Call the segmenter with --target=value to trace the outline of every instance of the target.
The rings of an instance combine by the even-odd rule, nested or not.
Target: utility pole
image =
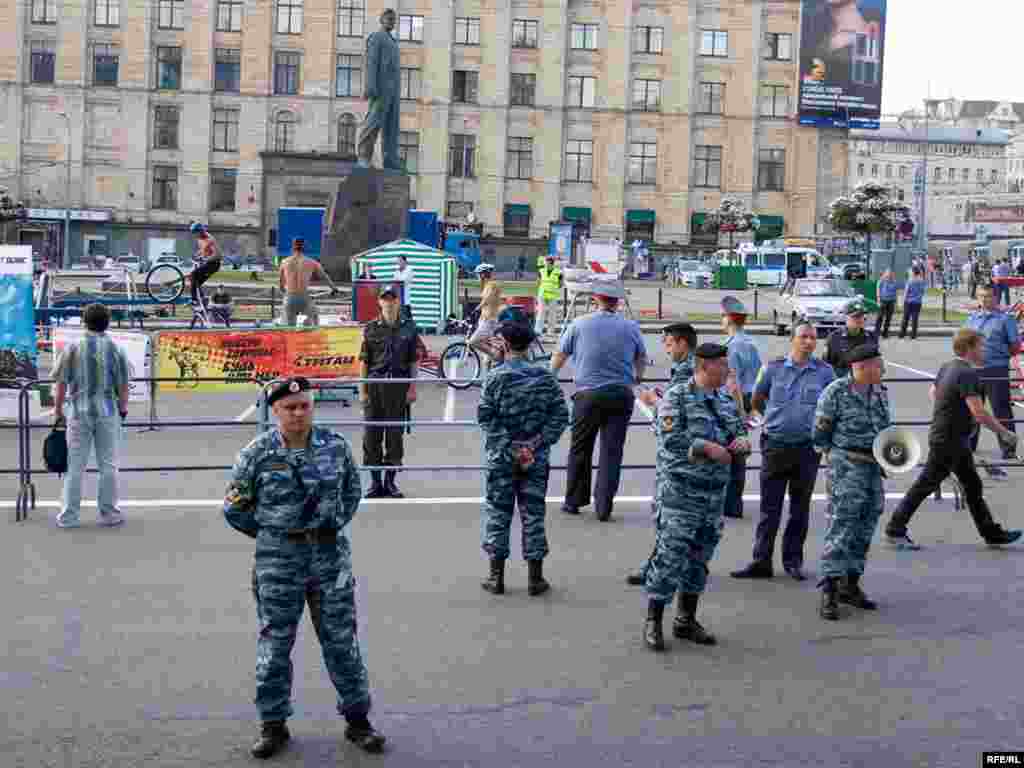
[[[64,233],[60,269],[70,269],[69,244],[70,240],[71,170],[71,153],[72,149],[70,116],[64,111],[58,114],[66,121],[66,145],[65,149],[66,167],[65,200]]]
[[[928,168],[928,159],[930,139],[929,135],[930,121],[930,115],[927,100],[925,106],[925,135],[923,155],[923,170],[921,204],[921,212],[919,234],[919,249],[923,252],[927,253],[927,202]]]

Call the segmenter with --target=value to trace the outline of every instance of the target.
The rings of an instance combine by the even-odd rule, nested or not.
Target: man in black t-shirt
[[[977,424],[986,427],[1002,439],[1015,444],[1017,438],[985,408],[978,368],[982,367],[984,356],[984,336],[970,329],[960,329],[954,338],[953,346],[956,357],[941,367],[932,388],[934,404],[933,419],[929,434],[929,454],[925,467],[894,512],[885,530],[886,543],[899,550],[920,550],[907,534],[907,525],[920,504],[953,472],[963,488],[966,503],[980,535],[990,545],[1004,545],[1018,540],[1022,534],[1020,530],[1008,531],[993,520],[990,510],[982,495],[982,485],[976,469],[970,444],[970,437]]]

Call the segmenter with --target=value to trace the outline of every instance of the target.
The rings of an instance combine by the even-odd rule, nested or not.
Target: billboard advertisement
[[[800,82],[798,112],[799,124],[831,127],[878,128],[880,122],[886,12],[886,0],[801,0]]]

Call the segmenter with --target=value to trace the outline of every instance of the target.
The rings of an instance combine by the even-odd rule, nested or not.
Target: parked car
[[[777,307],[773,312],[773,321],[778,335],[785,335],[788,329],[802,318],[812,322],[819,331],[827,332],[845,326],[845,309],[850,301],[857,298],[858,294],[846,280],[834,278],[805,278],[792,281],[786,285],[779,298]]]
[[[678,263],[677,267],[679,278],[679,282],[686,287],[697,287],[702,284],[705,287],[710,287],[714,278],[714,274],[709,264],[700,262],[695,260],[686,260]]]
[[[242,260],[239,269],[249,272],[261,272],[266,271],[271,268],[267,261],[260,257],[253,255],[249,255]]]

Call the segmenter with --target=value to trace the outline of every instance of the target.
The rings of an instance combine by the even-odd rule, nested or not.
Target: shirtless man
[[[331,286],[332,295],[337,289],[333,282],[320,263],[304,255],[304,239],[296,238],[293,242],[292,255],[286,258],[280,265],[279,280],[280,287],[285,295],[283,310],[284,326],[294,326],[298,315],[303,313],[306,317],[304,325],[313,326],[318,325],[318,312],[308,292],[309,285],[314,277],[321,277]]]
[[[199,303],[200,290],[203,284],[221,268],[221,255],[215,239],[210,235],[205,225],[194,221],[190,226],[190,232],[197,237],[198,250],[195,259],[197,264],[191,275],[191,298],[194,305]]]
[[[480,277],[482,287],[479,308],[479,317],[476,329],[469,340],[470,346],[482,352],[489,358],[497,358],[500,354],[500,347],[496,343],[496,331],[499,325],[498,316],[504,306],[501,287],[494,278],[494,267],[486,262],[478,266],[475,271]]]

